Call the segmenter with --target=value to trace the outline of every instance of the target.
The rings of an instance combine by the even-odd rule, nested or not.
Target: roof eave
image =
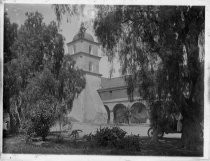
[[[67,43],[67,46],[75,43],[76,42],[81,40],[86,41],[93,44],[98,45],[98,46],[102,44],[97,42],[96,42],[88,40],[89,39],[82,38],[78,38],[80,39],[77,39]]]
[[[71,55],[69,56],[74,57],[76,55],[86,55],[87,56],[96,58],[100,60],[102,58],[99,56],[93,55],[83,52],[79,52]]]

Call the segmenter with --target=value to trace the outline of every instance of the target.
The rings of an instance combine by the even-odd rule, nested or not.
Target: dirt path
[[[99,125],[80,123],[73,123],[72,130],[79,129],[83,130],[82,134],[81,132],[80,135],[81,137],[85,135],[85,134],[94,133],[95,133],[95,131],[101,127],[101,128],[106,127],[117,126],[121,128],[122,129],[127,132],[128,135],[132,134],[137,135],[143,136],[143,137],[147,136],[147,132],[149,128],[149,126],[148,124],[134,125],[118,125],[120,126],[116,125]],[[173,133],[175,134],[165,134],[164,137],[169,138],[181,138],[181,134],[177,133]]]

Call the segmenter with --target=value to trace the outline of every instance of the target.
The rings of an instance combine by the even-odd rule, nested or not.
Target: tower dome
[[[89,34],[85,32],[84,33],[84,37],[81,37],[86,40],[93,41],[94,43],[94,41],[93,37]],[[81,38],[80,33],[76,34],[73,38],[73,41],[75,41]]]

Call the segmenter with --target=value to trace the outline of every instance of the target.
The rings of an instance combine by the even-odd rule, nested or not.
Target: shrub
[[[46,137],[50,131],[50,127],[54,124],[55,120],[55,108],[54,110],[53,105],[48,102],[44,101],[38,101],[36,107],[37,105],[36,111],[35,109],[31,115],[30,119],[30,123],[28,125],[27,131],[27,135],[32,136],[30,135],[34,133],[38,136],[41,136],[44,141]]]
[[[130,151],[134,150],[135,151],[139,151],[140,149],[140,137],[137,135],[132,135],[126,136],[126,132],[123,130],[117,127],[110,128],[107,127],[103,128],[97,129],[96,134],[90,134],[83,137],[92,144],[89,144],[93,147],[113,147],[119,149],[124,149]]]
[[[95,142],[96,146],[103,147],[111,146],[112,147],[116,147],[118,141],[124,137],[126,133],[126,132],[121,129],[116,127],[112,128],[104,127],[106,128],[102,128],[98,129],[97,130],[95,135],[92,135],[92,141]]]
[[[124,137],[126,133],[126,132],[121,129],[117,127],[110,128],[106,127],[104,128],[100,128],[99,130],[97,129],[96,133],[93,138],[94,138],[94,140],[97,146],[107,147],[106,146],[116,147],[118,141]]]

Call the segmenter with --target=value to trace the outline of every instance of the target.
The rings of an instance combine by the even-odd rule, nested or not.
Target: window
[[[89,49],[89,54],[93,55],[92,54],[92,46],[90,44]]]
[[[73,45],[73,54],[77,53],[76,52],[76,47],[77,46]]]
[[[89,71],[92,72],[93,72],[93,66],[92,62],[89,62]]]

